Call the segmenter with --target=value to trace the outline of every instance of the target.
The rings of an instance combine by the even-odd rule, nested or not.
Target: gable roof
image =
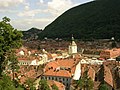
[[[106,82],[113,87],[113,79],[112,74],[110,70],[107,66],[104,65],[104,81]]]
[[[44,75],[49,76],[55,76],[68,77],[72,77],[75,71],[76,65],[78,64],[79,60],[75,59],[58,59],[52,62],[49,62],[45,67],[44,72],[45,70]]]

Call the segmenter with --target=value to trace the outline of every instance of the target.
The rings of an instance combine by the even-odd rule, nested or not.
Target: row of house
[[[37,50],[28,50],[28,49],[24,47],[20,47],[22,48],[16,50],[16,54],[18,58],[19,65],[38,65],[36,66],[41,65],[48,62],[55,60],[57,58],[62,57],[58,54],[53,53],[49,53],[43,49],[42,52],[40,52]]]
[[[48,80],[49,83],[49,81],[53,83],[54,82],[56,82],[63,83],[61,84],[63,88],[59,90],[64,90],[65,87],[67,89],[65,90],[69,90],[70,89],[71,81],[74,80],[79,80],[79,79],[83,74],[85,70],[86,66],[88,69],[88,76],[94,81],[99,81],[101,80],[99,76],[99,72],[101,72],[101,66],[100,68],[97,72],[93,69],[92,65],[96,65],[100,66],[100,65],[104,64],[104,61],[98,59],[92,58],[91,59],[87,58],[81,58],[79,54],[77,54],[77,45],[74,40],[74,37],[72,37],[72,41],[69,46],[68,50],[68,54],[64,56],[63,55],[55,54],[51,54],[47,52],[43,49],[43,53],[42,54],[36,51],[29,51],[22,49],[17,53],[18,57],[19,65],[38,65],[43,64],[47,62],[48,62],[45,67],[44,70],[44,74],[42,75],[42,79]],[[104,66],[104,76],[103,74],[104,80],[109,87],[109,90],[112,90],[113,84],[112,75],[110,69],[106,66]],[[111,50],[113,51],[107,50],[105,50],[101,52],[100,57],[103,58],[107,59],[108,58],[112,58],[117,56],[119,55],[118,51],[120,50]],[[108,53],[109,51],[109,55]],[[112,55],[111,53],[112,51]]]
[[[66,86],[66,90],[70,90],[70,87],[73,80],[75,80],[75,81],[80,79],[81,75],[82,77],[84,72],[85,72],[86,68],[88,68],[88,75],[93,81],[94,82],[100,82],[94,85],[98,85],[98,87],[95,87],[97,86],[93,86],[96,88],[98,89],[96,89],[93,90],[97,90],[99,89],[98,88],[99,87],[100,87],[102,81],[105,81],[105,83],[109,89],[110,90],[112,90],[113,86],[113,78],[112,74],[110,70],[110,68],[108,68],[105,64],[104,66],[104,62],[101,66],[101,64],[97,66],[100,67],[96,70],[98,71],[95,71],[94,67],[98,65],[97,64],[93,65],[87,64],[84,63],[84,64],[79,61],[81,61],[80,59],[70,58],[68,59],[58,59],[54,61],[50,62],[47,64],[46,65],[44,69],[44,74],[42,75],[42,79],[49,80],[51,80],[59,82]]]
[[[111,49],[109,51],[109,49],[101,51],[100,56],[102,58],[108,59],[112,58],[116,58],[116,57],[120,56],[120,48],[115,48]]]
[[[69,90],[72,82],[72,80],[78,80],[83,76],[83,72],[84,73],[86,68],[88,68],[88,77],[89,77],[93,80],[95,84],[94,87],[95,87],[94,90],[98,90],[98,87],[100,87],[102,81],[104,81],[107,86],[108,86],[109,90],[112,90],[113,88],[113,77],[111,72],[109,68],[105,65],[104,66],[104,61],[96,58],[86,58],[78,57],[80,58],[73,57],[76,55],[77,51],[77,46],[75,42],[74,43],[74,38],[72,38],[72,43],[70,45],[68,50],[69,54],[73,56],[72,58],[68,58],[58,59],[54,61],[50,62],[47,64],[46,65],[44,69],[44,73],[42,77],[42,79],[49,80],[57,81],[62,83],[66,86],[66,90]],[[99,66],[99,68],[95,71],[94,67],[96,66]],[[103,71],[103,76],[101,72]],[[98,83],[96,85],[96,82],[100,82]]]

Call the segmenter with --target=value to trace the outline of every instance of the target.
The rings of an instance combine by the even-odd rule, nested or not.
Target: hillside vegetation
[[[40,29],[34,28],[32,28],[26,31],[22,31],[23,35],[23,39],[26,40],[24,39],[28,39],[32,37],[32,38],[36,36],[38,34],[42,32],[42,30]]]
[[[80,5],[70,9],[57,18],[57,19],[47,26],[45,28],[43,32],[39,34],[39,38],[45,38],[43,37],[54,38],[71,38],[72,33],[73,34],[75,38],[82,39],[103,39],[110,38],[114,36],[116,39],[120,39],[120,0],[96,0],[94,1]]]

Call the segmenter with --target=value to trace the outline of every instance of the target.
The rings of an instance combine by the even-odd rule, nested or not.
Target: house
[[[20,48],[16,50],[16,54],[18,58],[19,65],[38,65],[43,64],[49,61],[47,60],[53,57],[51,55],[50,53],[46,53],[48,52],[44,50],[46,49],[43,49],[43,53],[42,54],[38,52],[40,51],[36,50],[33,50],[23,47]],[[55,58],[55,55],[54,56]]]
[[[119,56],[120,56],[120,48],[116,48],[109,50],[109,49],[101,51],[100,56],[100,58],[110,59],[111,58],[115,58]]]
[[[112,74],[110,70],[107,66],[104,66],[104,80],[106,84],[109,89],[110,90],[112,90],[113,86],[113,79]]]
[[[44,69],[44,73],[42,77],[42,79],[50,80],[54,80],[62,83],[65,85],[67,90],[69,90],[69,89],[71,82],[71,81],[75,75],[75,79],[80,77],[81,76],[79,76],[81,72],[80,71],[81,67],[80,69],[79,63],[79,59],[75,59],[71,58],[72,59],[58,59],[54,61],[50,62],[46,65]],[[78,76],[77,78],[77,75],[74,74],[78,74]],[[79,69],[78,67],[79,65]]]
[[[16,55],[18,56],[22,56],[27,55],[28,51],[26,47],[22,46],[21,48],[17,49],[16,50]]]
[[[39,65],[40,60],[38,59],[40,58],[30,57],[18,57],[18,61],[19,63],[17,64],[22,65]]]
[[[27,78],[36,79],[34,78],[38,75],[36,75],[36,71],[34,66],[27,66],[29,67],[20,66],[20,70],[19,68],[18,72],[14,72],[14,79],[18,81],[20,84],[24,84],[26,81],[27,80],[29,79]],[[12,70],[7,71],[8,75],[12,78],[10,79],[13,79],[13,75]]]
[[[89,70],[87,72],[89,78],[91,78],[94,82],[95,78],[95,71],[90,64],[88,67],[88,64],[81,64],[81,76],[83,76],[85,71],[87,70],[85,69]]]
[[[80,62],[82,63],[80,64],[84,64],[97,65],[102,65],[104,61],[97,59],[95,59],[91,58],[93,59],[89,58],[83,58]]]
[[[39,64],[42,64],[40,65],[47,63],[48,61],[48,55],[46,54],[39,54],[39,55],[41,58],[39,62]]]
[[[110,70],[106,65],[102,65],[96,75],[97,75],[96,81],[102,82],[100,83],[102,84],[104,80],[104,84],[106,84],[108,88],[108,90],[112,90],[113,88],[113,78],[112,74]]]

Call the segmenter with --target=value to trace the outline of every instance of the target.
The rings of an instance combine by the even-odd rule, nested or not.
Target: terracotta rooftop
[[[114,58],[120,55],[120,48],[116,48],[109,50],[109,49],[101,51],[100,56],[100,57],[107,58]]]
[[[34,67],[30,66],[31,67],[25,67],[21,66],[18,72],[15,72],[15,78],[18,78],[20,83],[23,84],[25,83],[28,78],[33,78],[33,80],[36,76],[36,73]],[[12,79],[13,77],[13,76],[12,72],[9,74],[8,74]]]
[[[110,70],[107,66],[104,65],[104,81],[105,81],[110,85],[113,87],[113,79],[112,74]]]
[[[74,74],[75,70],[76,63],[77,65],[79,61],[80,60],[72,59],[58,59],[52,62],[50,62],[45,66],[45,70],[43,71],[45,71],[44,75],[51,76],[59,76],[66,77],[70,77]]]
[[[28,56],[30,52],[31,55],[32,54],[39,53],[39,51],[35,49],[36,50],[29,49],[25,47],[20,47],[22,48],[16,49],[16,54],[17,56],[21,56],[20,52],[22,51],[26,57],[27,54]]]
[[[92,67],[92,65],[90,66],[91,65],[88,66],[87,64],[83,64],[81,65],[81,69],[82,75],[83,75],[87,67],[88,69],[88,75],[94,82],[95,76],[95,71]]]
[[[95,70],[90,66],[88,70],[88,75],[94,82],[95,78]]]
[[[23,60],[24,61],[28,61],[39,60],[42,58],[37,56],[36,57],[34,56],[21,56],[23,57],[18,57],[17,60],[19,61]]]
[[[65,89],[65,85],[64,85],[61,83],[53,80],[49,80],[47,81],[50,87],[52,87],[52,85],[56,85],[57,86],[59,90],[64,90]]]

